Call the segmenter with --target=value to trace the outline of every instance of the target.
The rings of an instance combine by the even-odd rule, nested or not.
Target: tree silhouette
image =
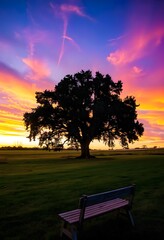
[[[26,128],[29,132],[29,140],[35,140],[36,136],[38,136],[40,145],[54,146],[55,142],[55,139],[65,139],[69,142],[79,143],[81,147],[81,158],[90,158],[89,144],[95,139],[100,140],[112,148],[116,139],[119,139],[123,147],[128,147],[128,143],[138,140],[144,131],[143,124],[138,122],[136,108],[138,106],[136,103],[135,97],[129,96],[122,100],[120,97],[122,90],[122,82],[120,81],[115,83],[108,74],[105,76],[98,72],[93,77],[91,71],[82,71],[72,75],[66,75],[55,87],[53,91],[46,90],[43,92],[36,92],[36,98],[38,106],[29,113],[24,113],[24,120]]]

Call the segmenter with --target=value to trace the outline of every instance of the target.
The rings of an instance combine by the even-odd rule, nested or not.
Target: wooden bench
[[[58,214],[58,215],[62,222],[61,233],[61,239],[65,235],[71,239],[76,240],[79,234],[79,237],[82,230],[82,229],[84,221],[113,211],[123,209],[124,211],[127,215],[132,225],[133,226],[134,226],[134,222],[133,217],[131,212],[134,195],[135,189],[135,185],[130,185],[132,186],[129,186],[113,190],[92,195],[86,196],[88,195],[84,195],[80,198],[79,202],[79,206],[77,209],[65,212]]]

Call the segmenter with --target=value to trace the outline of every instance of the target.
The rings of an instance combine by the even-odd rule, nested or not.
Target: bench
[[[82,232],[82,229],[84,221],[116,210],[120,213],[121,208],[128,217],[133,227],[135,225],[131,211],[132,207],[135,189],[135,185],[130,185],[132,186],[129,186],[113,190],[96,194],[92,195],[84,195],[80,198],[79,203],[79,207],[76,209],[58,214],[59,217],[62,222],[61,233],[61,239],[65,235],[71,239],[76,240],[78,239],[78,235]]]

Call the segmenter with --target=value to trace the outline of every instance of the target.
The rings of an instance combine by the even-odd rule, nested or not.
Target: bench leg
[[[67,227],[68,227],[67,223],[64,221],[63,220],[61,228],[60,237],[61,239],[65,239],[65,236],[69,237],[71,239],[72,238],[71,233]]]
[[[63,239],[63,235],[65,234],[66,229],[66,225],[67,225],[65,221],[62,221],[62,223],[60,233],[60,238]]]
[[[62,224],[60,235],[61,240],[62,239],[66,239],[63,237],[66,236],[71,239],[73,240],[77,240],[78,239],[77,236],[77,230],[76,226],[72,225],[70,226],[69,227],[67,223],[63,221]]]
[[[119,218],[119,216],[120,214],[125,216],[129,216],[128,217],[133,227],[135,226],[135,224],[132,214],[130,210],[126,208],[127,209],[123,209],[126,211],[121,212],[121,210],[120,208],[117,214],[117,222]]]
[[[62,240],[64,226],[65,224],[66,223],[62,221],[61,226],[60,233],[60,237]]]
[[[134,220],[132,214],[130,210],[127,210],[127,213],[131,223],[134,228],[135,225]]]
[[[77,240],[78,239],[77,236],[77,229],[73,224],[71,227],[72,236],[72,240]]]

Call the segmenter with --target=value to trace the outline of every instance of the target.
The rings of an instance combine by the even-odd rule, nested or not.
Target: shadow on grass
[[[84,228],[85,230],[82,237],[83,240],[94,240],[107,239],[118,240],[122,239],[131,240],[143,240],[147,239],[152,240],[163,240],[163,232],[160,231],[157,226],[157,222],[154,226],[154,223],[150,222],[145,223],[145,225],[140,224],[133,227],[129,224],[129,222],[124,219],[119,219],[119,221],[116,221],[113,219],[110,220],[102,221],[101,222],[97,221],[94,224],[92,223],[87,224],[86,228]]]

